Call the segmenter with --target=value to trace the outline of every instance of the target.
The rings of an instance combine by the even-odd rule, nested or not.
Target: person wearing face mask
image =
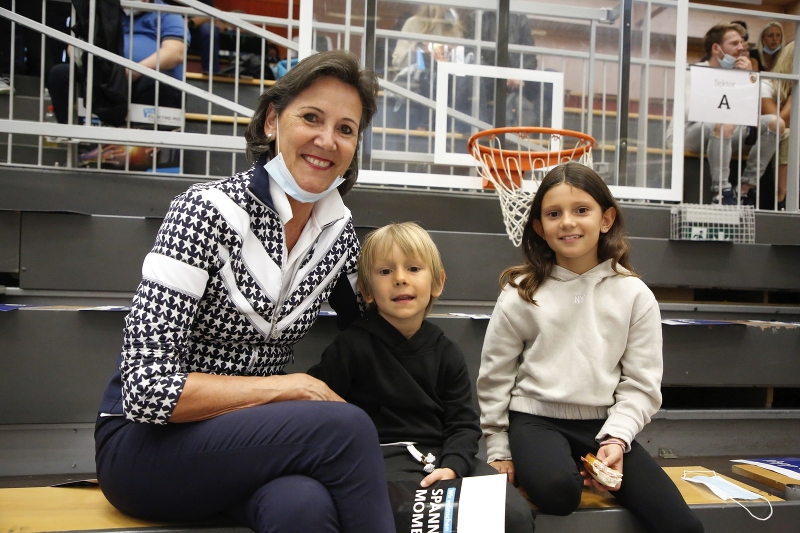
[[[759,63],[759,70],[766,71],[772,71],[782,53],[784,45],[783,36],[783,28],[781,24],[777,22],[769,22],[762,30],[754,51],[751,51],[751,55],[755,54]]]
[[[194,185],[173,201],[144,264],[142,280],[127,318],[118,371],[114,374],[100,406],[95,433],[97,476],[104,495],[122,512],[149,520],[196,520],[224,512],[256,531],[382,533],[395,532],[377,433],[372,421],[362,410],[345,402],[322,382],[305,374],[283,374],[283,367],[293,359],[293,345],[305,335],[317,318],[322,301],[329,300],[341,319],[355,319],[361,311],[354,289],[359,248],[350,213],[340,198],[352,188],[358,176],[358,143],[376,110],[377,79],[373,73],[361,70],[355,57],[345,50],[315,54],[301,62],[262,95],[245,136],[252,168],[225,180]]]
[[[740,202],[730,180],[730,164],[734,144],[738,146],[738,142],[733,142],[741,135],[746,137],[746,128],[734,125],[693,122],[688,121],[688,114],[691,91],[689,74],[686,78],[685,121],[685,149],[692,152],[703,152],[707,158],[712,179],[713,204],[734,205]],[[700,66],[727,69],[752,70],[745,39],[746,32],[741,25],[734,23],[720,23],[711,28],[704,37],[704,48],[709,60],[696,64]],[[784,121],[775,115],[760,115],[759,129],[761,140],[757,155],[755,149],[751,150],[741,177],[741,203],[745,205],[756,205],[756,184],[774,155],[776,147],[776,136],[784,132]],[[672,148],[673,125],[671,121],[667,133],[667,146]]]

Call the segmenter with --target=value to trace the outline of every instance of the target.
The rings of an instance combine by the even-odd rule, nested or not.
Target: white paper
[[[703,122],[734,125],[757,126],[759,122],[759,73],[752,71],[692,66],[690,74],[689,114],[687,119],[692,122]]]
[[[155,124],[156,112],[157,109],[158,125],[178,128],[183,127],[184,119],[184,114],[182,109],[178,108],[172,108],[161,106],[157,108],[153,105],[144,105],[131,103],[129,106],[129,115],[131,122],[150,124]]]
[[[732,462],[743,463],[753,465],[784,475],[793,479],[800,480],[800,474],[791,470],[785,469],[781,467],[754,461],[746,460],[731,460]]]
[[[458,520],[456,529],[458,533],[505,533],[505,517],[506,475],[501,473],[496,475],[480,476],[463,478],[461,486],[461,494],[458,505]]]

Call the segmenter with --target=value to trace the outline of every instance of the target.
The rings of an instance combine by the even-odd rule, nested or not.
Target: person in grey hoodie
[[[477,386],[481,415],[481,427],[487,442],[488,463],[512,481],[516,478],[542,513],[567,516],[579,506],[584,484],[608,491],[652,532],[703,532],[703,526],[686,504],[676,487],[643,447],[633,440],[661,404],[662,350],[660,312],[654,295],[631,270],[621,211],[602,179],[591,168],[575,163],[557,166],[545,177],[536,193],[523,237],[526,264],[507,269],[501,276],[502,292],[495,307],[485,337]],[[590,452],[609,468],[625,475],[617,485],[608,489],[592,479],[581,467],[581,458]]]

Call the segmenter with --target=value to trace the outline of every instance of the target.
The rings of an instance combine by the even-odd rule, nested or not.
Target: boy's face
[[[418,258],[406,256],[397,245],[393,245],[390,251],[383,256],[377,257],[370,276],[370,289],[364,293],[367,303],[375,303],[380,315],[396,328],[408,339],[419,330],[425,317],[427,307],[432,297],[439,297],[441,289],[432,293],[433,280],[431,272],[427,264]]]

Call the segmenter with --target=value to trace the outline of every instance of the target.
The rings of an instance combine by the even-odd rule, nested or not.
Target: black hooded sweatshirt
[[[436,465],[441,468],[451,468],[459,478],[470,474],[472,461],[478,450],[478,441],[481,435],[477,415],[472,406],[469,374],[462,352],[455,343],[445,337],[441,329],[424,320],[420,329],[409,340],[375,311],[369,311],[341,334],[324,352],[320,363],[309,369],[308,374],[322,380],[335,392],[348,402],[361,407],[371,418],[376,426],[381,444],[403,441],[417,442],[421,452],[427,446],[443,448]]]

